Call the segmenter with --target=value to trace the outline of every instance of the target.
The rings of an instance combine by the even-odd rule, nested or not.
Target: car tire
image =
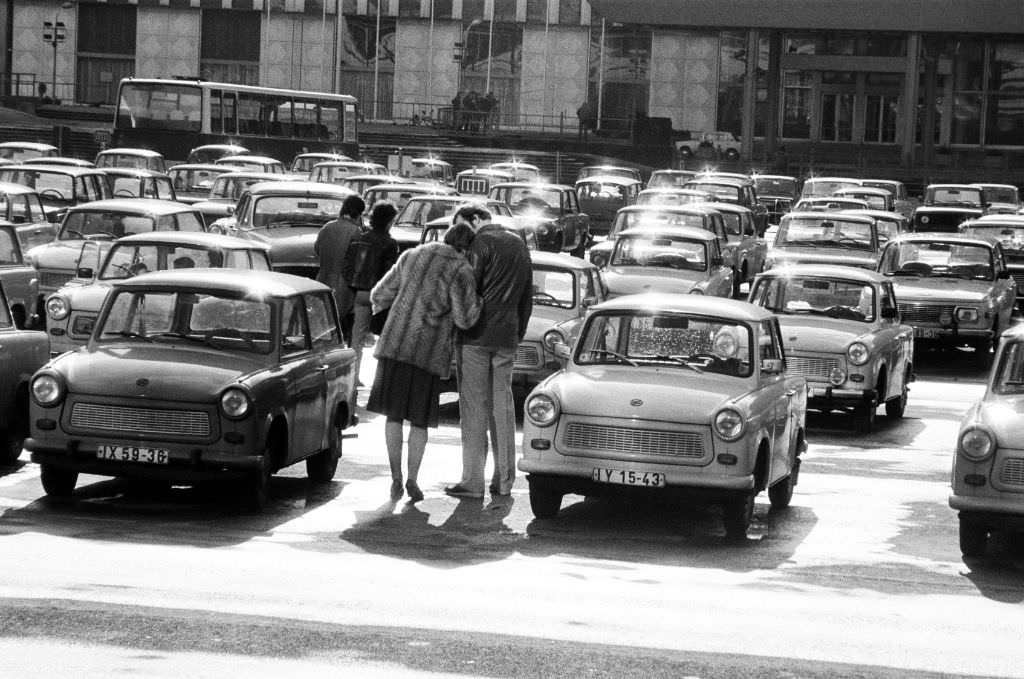
[[[336,473],[339,461],[342,456],[342,429],[339,425],[333,424],[331,434],[331,440],[329,446],[320,452],[306,459],[306,469],[309,480],[316,484],[326,484],[332,481]]]
[[[28,435],[28,405],[25,399],[21,398],[16,401],[12,408],[11,416],[6,429],[0,430],[0,466],[12,466],[17,462],[23,450],[24,441]]]
[[[51,465],[41,464],[41,480],[44,491],[48,497],[61,498],[69,496],[74,490],[78,477],[78,472],[55,467]]]
[[[547,486],[543,483],[535,480],[529,480],[529,496],[531,509],[534,515],[538,519],[554,519],[558,514],[564,494]]]
[[[573,256],[581,259],[585,259],[586,255],[587,238],[585,236],[581,235],[579,243],[569,254]]]
[[[859,409],[856,416],[857,420],[857,429],[863,433],[871,433],[875,430],[878,403],[877,396],[870,403]]]
[[[980,557],[985,555],[988,539],[988,531],[987,527],[981,524],[968,520],[961,516],[959,523],[959,543],[961,552],[963,557]]]
[[[739,495],[733,500],[722,504],[722,516],[726,537],[733,539],[744,539],[752,521],[755,501],[755,492],[747,492]]]
[[[245,512],[255,514],[262,513],[269,501],[269,489],[271,474],[269,449],[264,455],[262,468],[257,472],[253,473],[250,477],[242,482],[240,491],[242,508]]]
[[[768,489],[768,493],[771,509],[776,511],[788,508],[791,502],[797,481],[800,461],[798,458],[795,462],[790,474],[783,480],[775,484]]]
[[[902,387],[900,395],[896,398],[886,401],[885,406],[886,416],[891,419],[901,419],[904,415],[908,399],[908,390],[906,378],[905,377]]]
[[[740,156],[739,152],[734,149],[727,149],[725,153],[725,158],[730,161],[738,161]]]
[[[686,158],[691,158],[694,154],[692,150],[688,147],[681,147],[679,150],[681,157]]]

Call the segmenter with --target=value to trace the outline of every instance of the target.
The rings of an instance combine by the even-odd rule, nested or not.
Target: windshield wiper
[[[648,360],[652,360],[669,361],[690,369],[699,374],[704,374],[704,371],[685,360],[682,356],[658,354],[659,355],[643,356],[638,356],[637,358]]]
[[[590,354],[599,354],[613,357],[624,363],[634,367],[638,367],[638,364],[633,360],[621,354],[614,351],[603,349],[594,349],[590,350]]]
[[[178,332],[162,332],[152,336],[153,337],[168,337],[187,340],[215,348],[219,348],[217,345],[202,337],[198,337]]]
[[[111,335],[130,338],[135,338],[142,339],[150,343],[154,340],[148,336],[132,331],[118,331],[114,332],[110,331],[106,331],[101,334],[105,336]]]

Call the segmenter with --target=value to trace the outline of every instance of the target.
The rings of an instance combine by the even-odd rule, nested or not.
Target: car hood
[[[67,299],[73,312],[98,312],[107,294],[112,286],[105,282],[97,282],[89,285],[68,285],[57,292]]]
[[[769,256],[772,260],[789,264],[822,264],[874,269],[876,261],[877,254],[869,251],[859,251],[840,248],[823,247],[819,248],[776,246],[769,251]]]
[[[270,229],[253,230],[248,233],[248,237],[259,242],[269,244],[271,248],[271,259],[275,265],[292,264],[296,262],[319,262],[315,253],[315,242],[321,227],[285,227]]]
[[[870,328],[866,323],[844,319],[834,319],[818,315],[778,315],[779,321],[782,329],[784,345],[787,350],[820,353],[843,353],[852,341],[869,332]]]
[[[170,343],[140,346],[138,342],[125,342],[91,350],[86,347],[62,356],[50,364],[65,376],[70,387],[76,394],[113,395],[124,397],[143,397],[200,403],[214,401],[221,389],[237,382],[244,376],[260,368],[263,364],[264,356],[252,357],[204,348],[192,348],[187,344]]]
[[[1000,448],[1024,449],[1024,431],[1020,426],[1021,419],[1024,414],[1024,395],[1002,396],[988,396],[982,402],[976,402],[968,412],[962,425],[966,426],[972,421],[979,421],[991,429],[996,436]]]
[[[535,303],[530,317],[525,335],[525,339],[530,340],[540,341],[545,333],[556,324],[576,316],[575,312],[571,309],[564,309],[545,306],[540,306]]]
[[[681,293],[687,293],[699,283],[707,279],[706,272],[689,272],[667,269],[647,269],[640,267],[618,267],[605,271],[605,281],[608,288],[614,295],[620,295],[650,292]]]
[[[893,282],[897,300],[902,303],[908,302],[929,303],[937,304],[944,303],[980,302],[988,296],[992,289],[992,282],[986,281],[973,281],[954,278],[920,278],[894,277]]]
[[[721,375],[699,374],[682,367],[646,367],[639,369],[629,366],[587,366],[575,368],[569,372],[558,373],[542,386],[554,391],[566,413],[577,415],[605,417],[609,415],[643,420],[666,421],[710,425],[712,416],[721,406],[747,393],[749,388],[744,380],[737,378],[725,378]]]
[[[49,243],[32,248],[28,253],[36,268],[43,269],[75,270],[78,266],[81,253],[85,244],[97,241],[75,240],[62,241],[56,240]],[[99,253],[105,253],[110,247],[112,243],[108,242],[99,242]],[[87,260],[93,263],[103,260],[101,255],[95,258],[90,256]]]

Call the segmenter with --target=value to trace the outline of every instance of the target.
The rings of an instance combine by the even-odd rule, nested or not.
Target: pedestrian
[[[589,101],[584,101],[576,111],[578,119],[578,139],[587,141],[589,132],[596,127],[596,117]]]
[[[773,158],[771,166],[769,171],[774,174],[785,175],[788,173],[788,159],[786,153],[785,145],[779,145],[777,148]]]
[[[377,368],[366,410],[386,415],[385,438],[392,480],[391,496],[395,501],[403,495],[402,455],[404,422],[409,421],[407,476],[404,487],[412,503],[424,499],[417,482],[430,428],[438,427],[441,380],[448,378],[453,356],[455,328],[467,329],[477,321],[481,310],[473,269],[464,253],[474,238],[473,229],[464,222],[453,226],[446,232],[444,242],[430,242],[404,252],[370,293],[374,311],[390,309],[374,353]]]
[[[491,495],[509,495],[515,479],[515,419],[511,385],[513,364],[517,347],[523,339],[532,310],[532,270],[530,254],[524,242],[512,232],[491,223],[491,213],[481,206],[468,205],[455,212],[454,223],[471,225],[477,233],[468,251],[483,306],[479,321],[471,328],[461,333],[460,345],[457,349],[463,467],[461,481],[445,488],[447,494],[459,497],[483,498],[489,429],[495,460],[490,489]]]
[[[465,92],[460,90],[451,101],[452,107],[452,125],[453,129],[458,130],[462,129],[463,122],[462,119],[462,103]]]
[[[484,98],[484,107],[486,119],[485,127],[489,130],[496,129],[496,125],[498,112],[499,102],[492,91],[489,91]]]
[[[398,210],[391,201],[377,201],[370,210],[370,228],[352,240],[347,251],[342,276],[348,281],[353,294],[353,321],[351,346],[356,353],[355,373],[358,385],[362,386],[358,379],[362,356],[362,351],[369,329],[372,313],[370,292],[397,260],[399,252],[397,241],[389,235],[389,231]]]
[[[319,231],[313,248],[319,260],[319,269],[316,279],[332,288],[345,341],[351,346],[354,314],[354,294],[343,274],[343,269],[349,245],[353,239],[362,233],[362,215],[365,210],[365,203],[359,195],[354,194],[345,198],[340,209],[338,218],[328,222]]]

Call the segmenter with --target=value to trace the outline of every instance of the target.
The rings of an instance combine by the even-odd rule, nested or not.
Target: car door
[[[794,440],[800,424],[801,413],[805,412],[806,405],[806,384],[803,377],[788,375],[784,370],[775,380],[772,389],[778,392],[774,394],[771,461],[770,459],[768,485],[788,475],[794,463],[795,451]],[[779,322],[775,317],[761,322],[761,335],[759,341],[759,359],[785,359]]]
[[[321,374],[324,380],[325,405],[320,423],[323,433],[321,448],[326,448],[330,443],[330,431],[334,416],[341,404],[347,404],[349,417],[355,412],[356,358],[355,350],[345,345],[337,315],[333,296],[328,292],[307,295],[305,299],[314,355],[319,357]]]
[[[324,437],[324,412],[326,408],[326,381],[322,357],[318,352],[313,351],[311,335],[304,300],[297,295],[284,299],[281,306],[280,331],[281,363],[279,376],[284,386],[285,400],[284,407],[289,424],[289,435],[288,462],[300,459],[321,450]]]
[[[1003,248],[999,243],[993,247],[993,257],[995,280],[994,279],[996,308],[999,316],[999,331],[1005,330],[1010,325],[1012,312],[1015,306],[1018,293],[1016,283],[1010,274],[1007,266]]]
[[[891,282],[886,281],[879,288],[879,313],[880,326],[878,331],[888,370],[886,394],[881,394],[881,401],[901,394],[908,377],[907,365],[912,361],[913,339],[912,330],[901,325],[894,290]]]

